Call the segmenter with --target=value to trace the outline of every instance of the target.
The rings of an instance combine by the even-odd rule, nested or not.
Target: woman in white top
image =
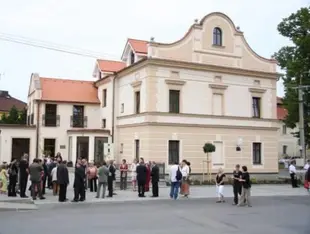
[[[133,191],[136,191],[136,187],[137,181],[136,177],[137,177],[136,169],[137,165],[137,161],[138,160],[134,159],[132,164],[131,165],[131,170],[130,168],[131,172],[131,176]]]
[[[53,195],[55,196],[57,195],[59,190],[58,187],[59,187],[57,183],[57,167],[58,165],[54,167],[51,172],[52,181],[53,189]]]
[[[222,169],[223,168],[219,168],[218,173],[216,176],[216,187],[217,191],[218,199],[217,203],[220,203],[225,202],[224,197],[224,184],[226,175],[224,173]]]
[[[185,196],[186,197],[188,197],[189,193],[189,178],[190,170],[186,160],[183,160],[182,163],[181,171],[182,175],[182,181],[181,190],[181,194]]]

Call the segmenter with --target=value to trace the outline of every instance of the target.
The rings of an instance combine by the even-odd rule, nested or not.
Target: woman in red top
[[[150,186],[149,187],[151,176],[151,170],[150,163],[149,161],[146,165],[147,171],[146,177],[145,192],[149,192]]]
[[[126,190],[127,188],[127,178],[128,170],[128,166],[125,159],[124,160],[123,158],[122,163],[120,166],[120,190]]]
[[[89,163],[89,165],[87,169],[87,175],[89,184],[90,192],[97,192],[97,167],[93,164],[95,163]]]

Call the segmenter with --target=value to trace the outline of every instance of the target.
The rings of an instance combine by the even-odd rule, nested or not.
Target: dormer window
[[[130,56],[130,64],[134,64],[135,62],[135,55],[133,51],[131,51]]]
[[[218,27],[217,27],[213,29],[213,45],[220,46],[222,46],[222,30]]]

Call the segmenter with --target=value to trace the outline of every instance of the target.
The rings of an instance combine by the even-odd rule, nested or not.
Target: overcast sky
[[[195,19],[200,19],[211,12],[218,11],[225,13],[234,21],[235,25],[240,27],[251,47],[259,54],[265,57],[269,57],[283,45],[287,45],[288,41],[280,36],[277,31],[277,26],[281,19],[288,16],[300,8],[309,5],[310,0],[195,0],[115,0],[111,1],[95,0],[26,0],[0,0],[0,33],[10,34],[87,50],[95,52],[103,58],[109,59],[119,59],[128,37],[147,40],[154,35],[156,41],[165,42],[172,42],[181,38],[186,32]],[[41,76],[88,80],[92,80],[92,73],[96,59],[73,55],[7,42],[0,40],[0,75],[2,72],[0,83],[0,89],[9,91],[11,95],[23,100],[27,100],[28,85],[31,73],[38,72]],[[278,88],[278,95],[283,96],[283,89],[279,83]]]

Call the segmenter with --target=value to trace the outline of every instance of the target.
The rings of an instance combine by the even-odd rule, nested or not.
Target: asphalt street
[[[65,233],[66,234],[83,234],[87,233],[95,234],[110,233],[119,234],[123,233],[130,234],[203,234],[209,233],[216,234],[229,234],[236,233],[259,234],[309,234],[310,206],[310,196],[299,196],[297,197],[253,197],[252,202],[254,207],[238,207],[232,206],[229,202],[221,204],[216,204],[214,199],[187,199],[160,201],[141,201],[122,203],[90,204],[72,204],[61,207],[47,207],[36,211],[12,212],[0,212],[0,234],[14,234],[18,233],[45,234]]]

